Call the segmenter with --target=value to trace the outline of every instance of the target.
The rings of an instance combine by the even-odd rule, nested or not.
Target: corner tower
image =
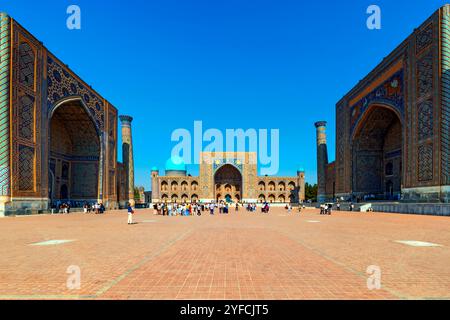
[[[125,170],[126,180],[126,194],[128,194],[128,199],[129,203],[133,206],[135,205],[134,194],[134,166],[133,149],[132,140],[131,123],[133,119],[131,116],[123,115],[119,117],[121,122],[122,142],[122,146],[123,162]]]
[[[321,121],[315,123],[317,139],[317,179],[318,189],[317,202],[321,203],[326,201],[326,172],[328,161],[327,144],[326,133],[326,129],[327,121]]]

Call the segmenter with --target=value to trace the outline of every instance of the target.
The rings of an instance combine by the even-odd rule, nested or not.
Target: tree
[[[308,183],[306,183],[305,186],[305,196],[306,200],[318,201],[317,200],[317,194],[318,188],[317,184],[312,185]]]
[[[139,187],[135,187],[134,190],[134,199],[136,200],[140,200],[140,189]]]

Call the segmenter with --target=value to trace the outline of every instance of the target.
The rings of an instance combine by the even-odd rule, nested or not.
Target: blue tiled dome
[[[159,171],[159,169],[155,166],[151,168],[151,171]]]
[[[177,156],[174,156],[172,157],[166,161],[165,166],[165,170],[168,171],[186,171],[186,166],[182,158],[181,158]]]
[[[304,168],[300,166],[301,167],[298,167],[297,171],[300,172],[305,172]]]

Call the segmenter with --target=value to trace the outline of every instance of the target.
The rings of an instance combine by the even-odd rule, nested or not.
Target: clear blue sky
[[[0,10],[8,13],[30,31],[79,75],[119,109],[120,113],[132,115],[135,119],[133,124],[136,184],[150,188],[149,172],[152,165],[162,168],[174,145],[170,139],[172,131],[177,128],[193,129],[193,120],[202,120],[205,128],[269,128],[280,128],[280,175],[294,175],[299,164],[305,168],[308,182],[316,182],[315,120],[328,120],[329,152],[330,160],[335,159],[335,103],[429,16],[445,2],[436,0],[370,0],[323,1],[279,0],[130,0],[126,1],[102,0],[0,0]],[[366,8],[372,4],[378,4],[382,10],[382,29],[377,32],[366,29]],[[72,4],[80,5],[82,14],[82,29],[77,32],[66,29],[66,8]],[[192,174],[198,174],[196,166],[189,168]]]

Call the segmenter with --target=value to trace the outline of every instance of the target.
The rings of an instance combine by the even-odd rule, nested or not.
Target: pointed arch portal
[[[50,114],[49,125],[49,177],[51,177],[52,183],[49,194],[52,204],[55,205],[61,201],[71,201],[73,206],[82,206],[85,201],[93,202],[99,200],[100,170],[101,139],[98,128],[82,102],[78,100],[70,100],[57,105]]]
[[[215,195],[215,199],[218,201],[224,200],[229,202],[232,201],[239,201],[242,197],[242,184],[243,180],[241,172],[234,166],[230,164],[226,164],[219,168],[216,172],[214,176],[214,185],[216,186]],[[223,191],[227,192],[224,199],[219,191]]]

